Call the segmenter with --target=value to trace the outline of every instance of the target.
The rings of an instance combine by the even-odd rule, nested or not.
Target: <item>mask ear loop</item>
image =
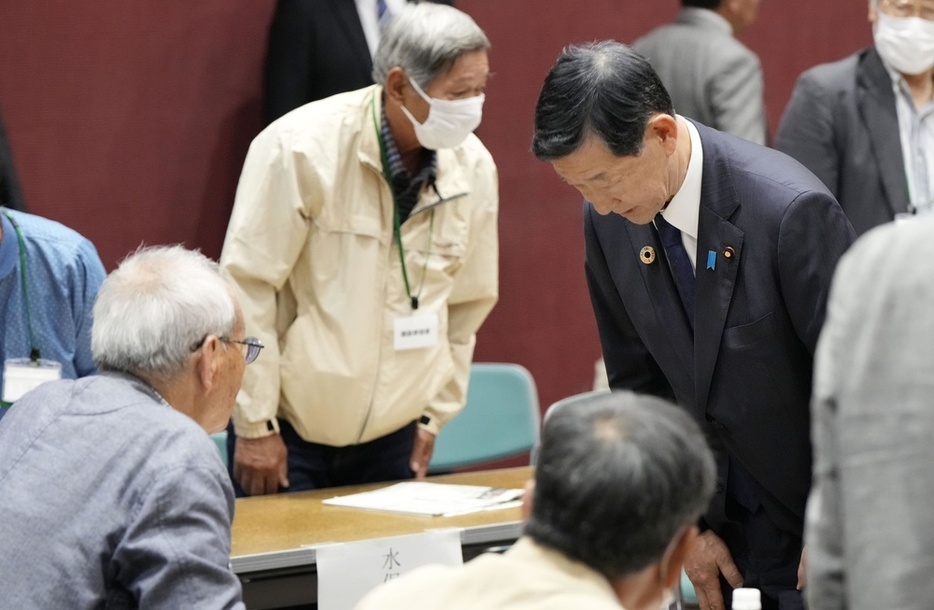
[[[417,83],[415,80],[407,76],[409,82],[413,88],[422,98],[425,102],[426,101],[430,106],[432,102],[432,98],[427,95]]]
[[[413,88],[425,102],[429,104],[429,118],[431,112],[432,100],[411,77],[406,76],[407,80]],[[424,125],[425,123],[419,123],[405,106],[404,104],[400,104],[400,108],[413,125]]]

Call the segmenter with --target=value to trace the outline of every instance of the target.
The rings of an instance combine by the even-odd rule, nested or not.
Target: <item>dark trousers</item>
[[[769,518],[761,505],[754,515],[747,513],[739,520],[728,523],[719,533],[730,550],[734,561],[743,577],[744,587],[760,588],[763,610],[804,610],[804,605],[802,593],[796,590],[797,573],[802,547],[801,539],[776,527]],[[732,588],[721,576],[721,582],[726,608],[731,608]]]
[[[280,431],[288,452],[288,475],[290,486],[287,491],[301,491],[339,486],[408,479],[413,478],[414,474],[409,467],[417,427],[414,422],[397,431],[363,444],[337,447],[308,442],[299,437],[292,426],[285,420],[279,419]],[[228,428],[228,451],[231,480],[236,439],[231,424]],[[234,479],[234,488],[238,497],[245,497],[245,493]]]

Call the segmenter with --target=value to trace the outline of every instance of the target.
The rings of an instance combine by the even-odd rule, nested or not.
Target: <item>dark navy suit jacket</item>
[[[814,348],[824,319],[827,295],[836,263],[856,235],[834,198],[817,178],[788,156],[697,124],[704,155],[697,254],[695,332],[691,331],[653,224],[638,226],[617,215],[601,216],[585,201],[586,272],[611,388],[624,388],[670,398],[691,412],[706,430],[718,460],[721,481],[705,520],[716,531],[726,519],[724,510],[726,457],[731,455],[751,475],[753,487],[773,522],[785,530],[801,536],[805,504],[811,482],[811,461],[809,405]],[[660,255],[649,265],[639,259],[642,247],[651,246]],[[709,251],[714,253],[713,265],[708,265]]]

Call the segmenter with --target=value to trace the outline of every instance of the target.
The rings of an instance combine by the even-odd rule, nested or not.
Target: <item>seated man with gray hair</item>
[[[425,476],[437,431],[464,406],[476,333],[498,298],[497,175],[490,153],[471,132],[479,126],[489,70],[487,37],[469,16],[449,6],[425,3],[406,6],[387,26],[374,57],[373,86],[307,104],[274,121],[252,143],[243,168],[220,263],[239,288],[247,325],[268,347],[263,361],[246,373],[233,420],[236,436],[231,473],[245,494],[255,495]]]
[[[105,608],[242,608],[240,583],[229,567],[230,533],[235,498],[227,475],[209,433],[225,429],[246,364],[256,358],[262,346],[257,340],[245,336],[241,310],[214,263],[199,253],[176,246],[143,249],[128,257],[102,284],[93,311],[92,352],[99,374],[80,379],[48,382],[21,397],[0,423],[0,599],[5,607],[90,609]]]
[[[695,524],[713,495],[715,480],[714,460],[702,434],[690,415],[658,398],[626,392],[581,395],[552,410],[543,425],[541,449],[534,479],[527,488],[524,507],[527,518],[524,534],[505,555],[486,554],[459,568],[435,566],[424,567],[376,589],[358,605],[357,610],[388,608],[455,610],[462,609],[601,609],[657,610],[679,581],[683,561],[699,530]]]

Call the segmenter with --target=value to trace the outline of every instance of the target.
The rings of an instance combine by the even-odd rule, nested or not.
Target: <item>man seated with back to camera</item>
[[[459,568],[432,566],[422,568],[373,590],[356,609],[402,608],[410,610],[510,609],[653,610],[660,608],[679,581],[684,559],[698,535],[696,523],[714,493],[715,461],[698,426],[687,413],[656,397],[623,392],[581,396],[550,412],[543,425],[542,444],[533,482],[528,483],[523,509],[527,519],[523,535],[506,554],[486,554]]]

